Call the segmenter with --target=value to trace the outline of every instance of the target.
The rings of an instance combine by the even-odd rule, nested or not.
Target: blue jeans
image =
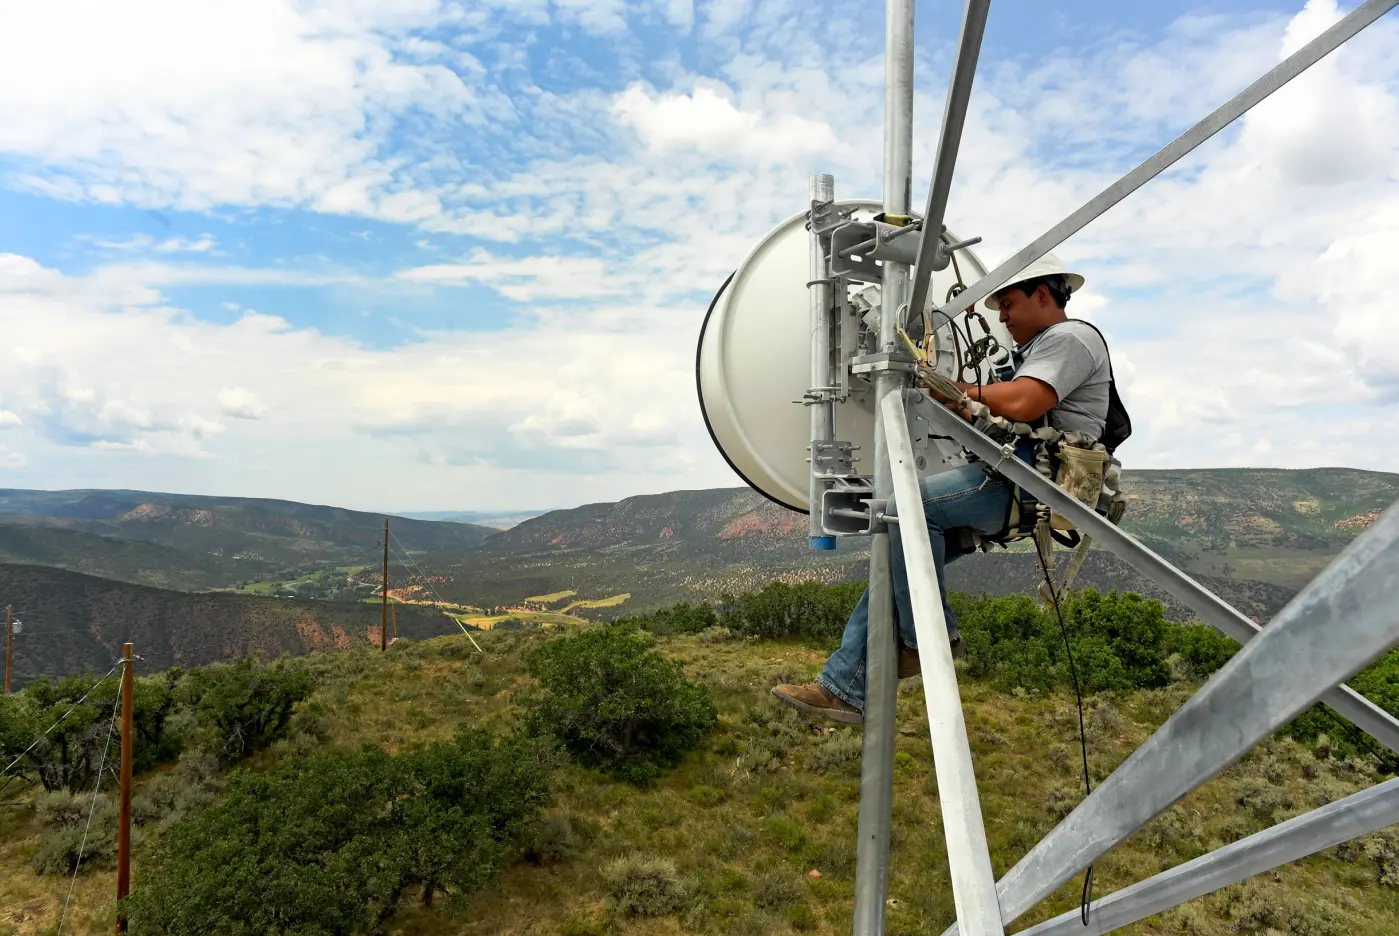
[[[1004,529],[1014,489],[1012,484],[981,462],[974,463],[925,478],[921,483],[923,512],[929,533],[950,638],[959,635],[954,612],[947,600],[945,565],[964,554],[959,544],[962,529],[993,536]],[[869,590],[864,591],[845,628],[840,648],[830,657],[817,681],[820,685],[848,704],[860,709],[864,708]],[[917,647],[906,569],[898,524],[889,524],[896,632],[904,646]],[[888,512],[896,514],[892,500]]]

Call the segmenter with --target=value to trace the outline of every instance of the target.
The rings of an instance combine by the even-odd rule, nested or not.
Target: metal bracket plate
[[[843,478],[853,475],[854,447],[852,443],[841,441],[816,441],[811,443],[811,464],[813,473],[818,477],[827,478]]]
[[[851,360],[851,372],[858,374],[886,371],[897,372],[912,372],[915,368],[915,361],[905,353],[900,351],[880,352],[858,356]]]

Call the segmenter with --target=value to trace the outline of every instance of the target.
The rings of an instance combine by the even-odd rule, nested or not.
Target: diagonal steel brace
[[[949,436],[1069,521],[1192,609],[1216,629],[1244,645],[1262,629],[1258,625],[1170,563],[1037,472],[1033,467],[1006,453],[995,441],[941,406],[919,408],[936,431]],[[1399,720],[1342,683],[1324,694],[1320,699],[1392,751],[1399,753]]]

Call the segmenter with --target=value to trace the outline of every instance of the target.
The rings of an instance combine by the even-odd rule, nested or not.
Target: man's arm
[[[1021,377],[1013,380],[981,385],[961,382],[956,384],[973,399],[985,403],[995,415],[1017,422],[1030,423],[1042,416],[1058,403],[1057,393],[1049,384],[1032,377]]]

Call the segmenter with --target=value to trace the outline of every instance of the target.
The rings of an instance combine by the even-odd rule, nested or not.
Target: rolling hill
[[[13,681],[16,688],[41,675],[60,676],[87,670],[106,671],[120,656],[122,643],[131,641],[149,669],[197,665],[249,655],[264,657],[367,645],[378,638],[382,608],[372,603],[303,601],[216,593],[195,594],[129,584],[60,569],[0,563],[0,594],[17,610],[26,627],[14,638]],[[396,610],[398,632],[403,637],[424,638],[461,631],[441,613],[425,606],[399,605]]]
[[[56,491],[0,490],[0,523],[8,530],[0,538],[0,551],[6,561],[55,566],[134,582],[191,589],[225,588],[262,577],[290,576],[323,563],[358,565],[374,562],[382,540],[383,515],[279,500],[96,490]],[[466,523],[444,523],[402,518],[391,523],[396,549],[459,552],[476,547],[498,531]],[[111,547],[93,537],[149,545],[152,549]]]
[[[56,567],[120,581],[186,591],[202,591],[227,587],[239,581],[275,573],[279,567],[269,562],[253,559],[238,560],[228,556],[182,550],[160,544],[124,539],[53,526],[0,523],[0,562]]]
[[[502,532],[455,522],[395,519],[392,530],[413,563],[404,569],[395,557],[390,583],[413,601],[441,599],[482,608],[520,607],[530,598],[569,592],[574,614],[596,618],[630,614],[685,600],[705,600],[757,589],[770,580],[854,581],[865,575],[865,544],[846,540],[835,553],[815,553],[805,546],[805,517],[775,506],[747,488],[731,488],[650,495],[556,511],[525,520]],[[380,515],[279,501],[107,491],[0,491],[0,561],[62,568],[142,585],[196,591],[261,580],[256,589],[265,594],[290,586],[300,597],[345,598],[369,593],[378,583]],[[1255,619],[1265,621],[1399,495],[1399,475],[1330,468],[1298,471],[1239,469],[1128,472],[1124,480],[1130,505],[1124,527]],[[966,557],[948,568],[949,586],[956,590],[1000,594],[1033,592],[1040,576],[1032,553],[998,550]],[[1131,589],[1163,599],[1177,618],[1189,613],[1111,554],[1093,552],[1078,579],[1086,587]],[[204,615],[223,621],[269,613],[264,605],[182,604],[169,597],[148,607],[177,607],[194,630],[210,630]],[[86,601],[96,579],[52,577],[50,595],[71,587],[73,602]],[[329,616],[328,602],[282,602],[274,607],[312,607]],[[341,629],[352,632],[364,611],[348,612]],[[292,651],[303,645],[289,638],[267,646]],[[561,610],[547,602],[535,602],[537,612]],[[0,600],[26,607],[12,592]]]
[[[634,597],[618,613],[749,590],[772,578],[850,580],[864,575],[865,550],[860,540],[843,542],[836,553],[816,553],[806,548],[805,517],[775,506],[747,488],[654,494],[553,512],[527,520],[462,555],[424,557],[423,564],[448,581],[439,588],[445,598],[478,604],[503,605],[531,596],[571,589],[587,599],[629,591]],[[1399,495],[1399,475],[1335,468],[1302,470],[1224,469],[1128,472],[1123,479],[1130,506],[1123,527],[1256,619],[1269,618]],[[1031,553],[1012,551],[969,556],[949,567],[949,584],[953,589],[998,594],[1032,591],[1039,575]],[[1162,593],[1110,554],[1092,553],[1080,576],[1081,585],[1128,588],[1166,599]]]

